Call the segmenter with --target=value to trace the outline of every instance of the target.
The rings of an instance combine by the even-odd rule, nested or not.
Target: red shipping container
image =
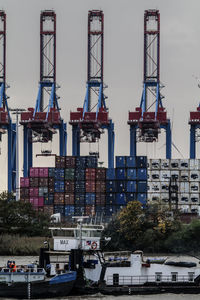
[[[54,193],[54,204],[64,204],[65,200],[64,193]]]
[[[38,178],[36,178],[30,177],[30,187],[38,187]]]
[[[85,184],[85,189],[86,193],[95,193],[95,181],[86,181]]]
[[[92,216],[90,215],[94,216],[95,214],[95,208],[92,204],[92,206],[86,205],[85,208],[85,212],[86,216]]]
[[[29,196],[29,188],[23,187],[25,188],[20,188],[20,197],[24,198],[28,198]]]
[[[24,178],[25,182],[23,183],[25,183],[25,187],[29,187],[29,178]]]
[[[52,187],[47,188],[49,189],[49,193],[54,193],[54,186]]]
[[[65,159],[65,168],[75,168],[76,162],[76,158],[73,156],[66,156]]]
[[[20,187],[25,187],[25,178],[24,177],[20,177]]]
[[[105,206],[106,202],[106,195],[103,193],[96,193],[96,205]]]
[[[86,168],[85,173],[86,180],[96,181],[95,180],[96,174],[96,169],[94,168]]]
[[[39,177],[39,168],[31,167],[30,170],[30,177]]]
[[[33,206],[34,207],[38,207],[38,199],[39,201],[38,197],[30,197],[30,202]]]
[[[38,197],[39,193],[39,189],[37,188],[29,188],[29,196],[32,197]]]
[[[43,207],[44,205],[44,197],[39,197],[38,200],[38,205],[39,207]]]
[[[106,168],[97,168],[96,171],[96,180],[105,180],[106,178]]]
[[[65,192],[68,193],[74,193],[74,185],[75,185],[74,181],[65,181]]]
[[[48,178],[47,178],[41,177],[43,178],[39,178],[38,181],[38,186],[41,187],[48,187]]]
[[[105,181],[97,181],[96,184],[96,192],[99,193],[105,193],[106,189],[106,185]]]
[[[53,177],[49,177],[48,180],[48,186],[50,187],[54,187],[54,178]]]
[[[54,213],[54,209],[53,206],[48,205],[44,205],[43,209],[44,213],[48,215],[49,216],[50,216]]]
[[[72,193],[66,193],[65,196],[65,205],[74,205],[74,194]]]

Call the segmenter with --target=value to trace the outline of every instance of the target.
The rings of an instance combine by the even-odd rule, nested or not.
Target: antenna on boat
[[[82,249],[82,224],[84,220],[84,219],[88,219],[90,217],[86,216],[74,216],[71,218],[76,219],[77,219],[77,223],[80,225],[79,240],[79,244],[78,248],[81,249]]]

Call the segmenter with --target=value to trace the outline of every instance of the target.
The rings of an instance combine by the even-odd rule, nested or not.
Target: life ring
[[[94,250],[96,250],[97,246],[97,244],[94,240],[91,245],[91,249]]]

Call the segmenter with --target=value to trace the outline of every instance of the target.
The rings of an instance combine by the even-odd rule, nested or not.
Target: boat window
[[[190,281],[194,281],[194,272],[188,272],[188,280]]]
[[[57,230],[52,230],[52,235],[54,236],[69,237],[74,237],[74,230],[69,230],[55,229]]]
[[[173,281],[177,281],[178,273],[176,272],[172,272],[171,275],[172,276],[171,279]]]
[[[119,274],[113,274],[113,284],[114,286],[118,286],[119,284]]]
[[[156,272],[155,275],[155,280],[158,282],[162,281],[162,272]]]

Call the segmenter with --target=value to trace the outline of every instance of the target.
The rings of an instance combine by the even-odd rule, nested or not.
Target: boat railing
[[[147,276],[148,275],[140,276],[116,276],[119,274],[114,274],[111,276],[107,276],[107,280],[106,281],[107,285],[141,285],[147,283],[157,283],[166,282],[164,283],[171,282],[194,282],[194,278],[188,275],[177,275],[175,279],[172,275],[165,275],[159,276],[159,277],[155,275]]]
[[[23,273],[21,274],[28,273],[39,273],[44,274],[46,273],[44,269],[45,268],[35,268],[25,267],[21,268],[23,267],[19,267],[14,270],[11,268],[0,268],[0,273],[13,273],[17,274],[16,273],[18,274]]]

